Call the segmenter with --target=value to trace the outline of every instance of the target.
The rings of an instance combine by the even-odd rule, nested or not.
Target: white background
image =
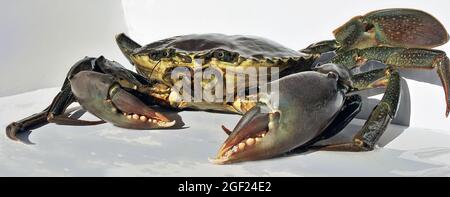
[[[121,60],[122,56],[115,46],[114,35],[127,30],[120,0],[72,0],[68,1],[48,0],[31,1],[27,0],[0,0],[0,85],[0,96],[10,95],[45,87],[53,87],[61,85],[68,70],[74,63],[85,56],[96,56],[103,55]]]
[[[0,0],[0,88],[0,127],[4,128],[10,122],[39,111],[48,105],[58,88],[36,90],[42,88],[59,86],[71,65],[82,57],[103,55],[131,68],[115,45],[114,35],[120,32],[127,32],[137,41],[143,44],[171,36],[183,34],[215,32],[229,34],[251,34],[269,38],[294,49],[301,49],[314,42],[332,38],[331,31],[355,15],[361,15],[376,9],[398,7],[416,8],[429,12],[450,29],[450,3],[446,1],[329,1],[318,0],[310,1],[286,1],[238,0],[218,1],[196,0],[187,1],[101,0],[91,1],[87,0],[67,1],[48,0],[32,1],[21,0],[15,1]],[[150,176],[166,175],[173,176],[253,176],[346,175],[437,176],[450,175],[450,120],[444,117],[445,105],[443,91],[434,72],[422,73],[406,72],[411,102],[410,127],[391,125],[379,144],[382,148],[369,153],[341,153],[317,152],[270,160],[227,166],[216,166],[208,163],[207,157],[212,157],[226,137],[219,129],[221,123],[232,128],[240,116],[194,112],[180,112],[188,128],[183,130],[136,131],[117,128],[109,124],[90,127],[77,127],[49,125],[33,132],[30,139],[38,144],[31,146],[15,143],[0,134],[0,175],[29,175],[44,176],[49,175]],[[356,119],[348,129],[355,130],[363,123]],[[438,49],[450,52],[450,43]],[[18,96],[13,94],[35,90]],[[415,80],[431,82],[423,83]]]

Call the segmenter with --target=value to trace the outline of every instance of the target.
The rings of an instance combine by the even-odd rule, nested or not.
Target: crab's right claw
[[[270,112],[269,109],[264,106],[255,106],[244,115],[232,131],[229,130],[222,126],[224,130],[229,131],[229,136],[223,144],[218,153],[215,159],[209,160],[213,163],[218,164],[224,164],[242,161],[269,158],[283,153],[287,151],[284,147],[288,147],[292,144],[284,143],[277,143],[277,133],[268,131],[275,130],[274,126],[278,124],[280,114],[276,112]]]
[[[88,111],[101,119],[120,127],[135,129],[147,129],[172,127],[175,123],[175,121],[168,118],[161,113],[157,112],[142,100],[140,99],[138,94],[132,91],[122,87],[114,79],[111,75],[89,71],[82,71],[70,78],[70,80],[72,91],[76,97],[78,102]]]
[[[317,71],[309,71],[298,73],[284,77],[276,81],[271,82],[271,87],[279,87],[269,93],[267,97],[270,102],[261,102],[246,113],[245,113],[231,133],[228,129],[225,129],[230,135],[219,150],[216,158],[210,161],[216,164],[225,164],[244,161],[264,159],[278,156],[288,152],[308,142],[321,133],[341,109],[344,99],[344,92],[342,88],[350,84],[348,80],[350,75],[348,70],[337,65],[331,64],[326,64],[319,67]]]
[[[347,50],[355,48],[364,48],[381,45],[386,46],[413,48],[431,48],[445,44],[449,40],[449,36],[445,28],[436,18],[429,14],[419,10],[399,8],[393,8],[374,11],[362,16],[355,17],[340,27],[333,31],[336,39],[342,46],[342,49]]]

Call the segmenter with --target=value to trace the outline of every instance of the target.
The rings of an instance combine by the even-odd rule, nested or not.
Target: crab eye
[[[225,55],[224,51],[217,51],[215,54],[217,59],[218,57],[220,59],[224,57]]]
[[[156,60],[156,61],[160,59],[161,57],[160,52],[156,51],[151,51],[149,55],[152,60]]]
[[[222,50],[218,50],[213,53],[213,57],[214,57],[219,60],[222,61],[229,62],[233,62],[237,56],[237,54],[232,52]]]

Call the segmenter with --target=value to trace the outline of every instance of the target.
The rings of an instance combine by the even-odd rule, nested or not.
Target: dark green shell
[[[190,35],[176,36],[154,42],[135,50],[133,54],[147,53],[152,51],[156,51],[168,49],[174,49],[179,52],[194,53],[203,53],[218,50],[226,50],[230,52],[237,53],[242,57],[247,58],[292,58],[300,57],[304,55],[303,53],[290,49],[278,43],[264,38],[252,36],[215,34],[192,34]]]

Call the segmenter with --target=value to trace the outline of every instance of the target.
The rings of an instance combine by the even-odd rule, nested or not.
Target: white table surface
[[[213,157],[221,144],[226,139],[226,135],[220,128],[221,123],[232,128],[239,119],[238,115],[186,111],[179,114],[183,119],[186,128],[177,130],[129,130],[115,127],[110,124],[79,127],[50,124],[31,133],[30,139],[35,145],[27,145],[9,140],[4,134],[0,134],[0,176],[369,176],[450,176],[450,136],[448,131],[442,131],[390,125],[380,141],[381,147],[372,152],[358,153],[317,151],[291,155],[269,160],[241,163],[230,165],[215,165],[208,162],[208,157]],[[46,107],[57,92],[59,88],[48,88],[22,94],[0,98],[0,126],[3,130],[10,122],[39,111]],[[356,130],[364,121],[354,120],[347,130]]]

